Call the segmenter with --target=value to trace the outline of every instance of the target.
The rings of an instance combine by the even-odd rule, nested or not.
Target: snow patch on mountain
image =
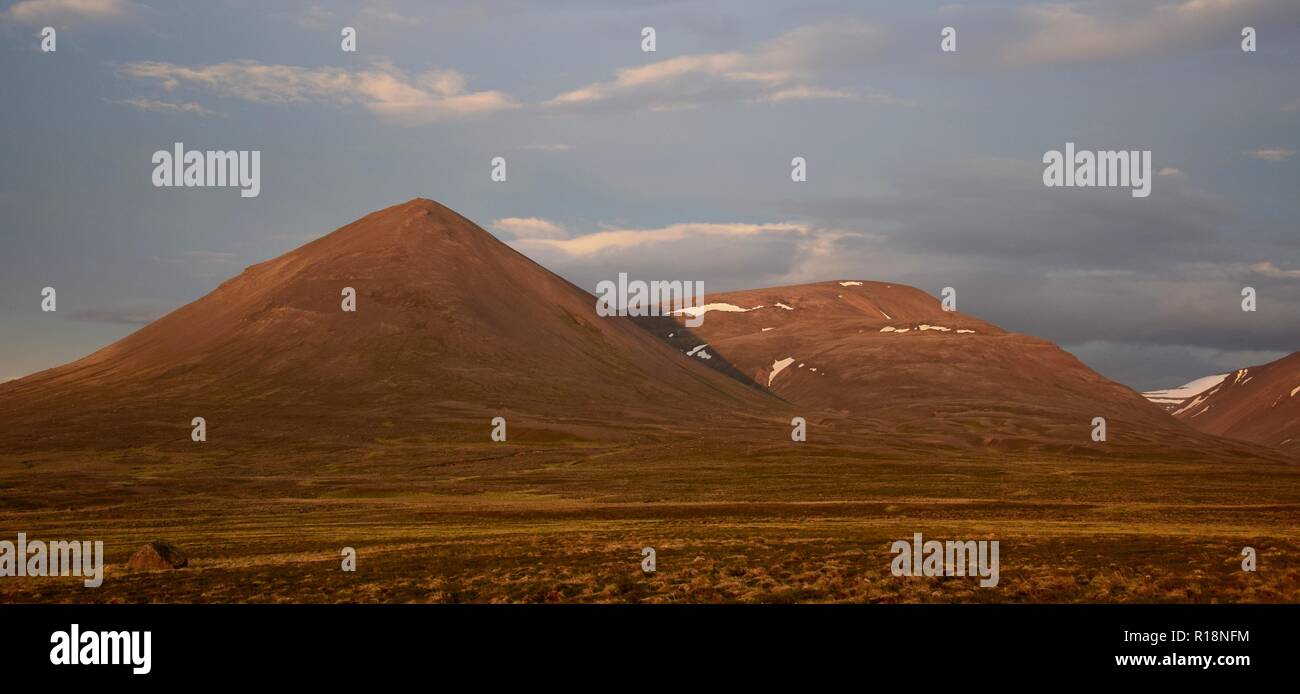
[[[732,304],[724,303],[712,303],[701,306],[695,307],[688,307],[669,312],[669,315],[686,315],[693,318],[701,316],[711,311],[732,312],[747,312],[763,308],[762,305],[747,309]]]
[[[768,382],[768,387],[771,388],[774,377],[796,360],[792,357],[788,357],[784,359],[773,361],[772,370],[769,375]]]
[[[928,331],[949,332],[953,332],[953,329],[948,327],[925,324],[921,324],[916,328],[920,332]],[[911,331],[913,328],[896,328],[892,326],[885,326],[878,332],[885,333],[903,333]],[[973,330],[965,329],[958,329],[954,332],[958,334],[971,334],[976,332]]]
[[[1203,377],[1192,381],[1176,388],[1162,389],[1149,391],[1142,393],[1147,399],[1158,404],[1174,405],[1196,396],[1222,383],[1230,375],[1225,373]]]
[[[1195,397],[1191,402],[1184,406],[1173,412],[1174,415],[1177,415],[1196,407],[1207,399],[1211,393],[1206,393]]]

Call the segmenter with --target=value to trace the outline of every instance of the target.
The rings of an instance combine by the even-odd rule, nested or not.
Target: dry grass
[[[924,462],[883,458],[829,442],[797,449],[738,441],[723,446],[660,438],[637,446],[540,442],[458,447],[379,442],[359,452],[232,455],[209,448],[202,457],[154,451],[0,458],[0,530],[6,540],[23,531],[32,539],[101,539],[107,547],[109,570],[101,589],[83,589],[78,579],[0,578],[0,600],[10,602],[1045,602],[1279,602],[1300,600],[1300,467],[1286,464],[1001,457]],[[997,539],[1001,544],[1001,583],[995,588],[979,589],[974,578],[895,578],[889,572],[890,544],[918,532],[928,539]],[[190,568],[164,573],[127,571],[124,561],[142,542],[160,538],[172,540],[192,556]],[[1248,544],[1259,551],[1259,572],[1241,572],[1239,551]],[[640,570],[641,546],[656,547],[658,572],[648,576]],[[346,545],[360,552],[356,573],[341,572],[339,552]]]

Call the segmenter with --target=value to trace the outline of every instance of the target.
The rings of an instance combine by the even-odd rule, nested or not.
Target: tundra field
[[[0,458],[0,512],[9,528],[23,528],[30,539],[103,539],[106,577],[100,589],[84,588],[80,578],[10,578],[0,582],[0,602],[1292,602],[1300,598],[1300,494],[1296,466],[1286,462],[1223,463],[1021,455],[937,458],[923,463],[900,456],[847,451],[843,441],[818,443],[816,434],[792,457],[782,435],[739,437],[729,445],[705,445],[661,435],[632,445],[539,440],[522,429],[512,443],[461,447],[379,439],[359,452],[304,451],[290,456],[247,451],[202,455],[153,450]],[[1000,583],[981,589],[975,577],[899,578],[890,575],[890,544],[918,532],[928,539],[995,539],[1001,542]],[[129,571],[125,561],[142,543],[161,538],[175,543],[191,557],[188,568],[171,571]],[[1258,550],[1259,571],[1242,572],[1240,550],[1248,545]],[[340,552],[347,545],[358,551],[356,572],[342,572]],[[657,572],[642,572],[641,547],[657,549]]]

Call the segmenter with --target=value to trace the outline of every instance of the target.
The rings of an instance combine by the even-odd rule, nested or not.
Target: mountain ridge
[[[939,449],[964,446],[1002,450],[1035,450],[1095,455],[1125,447],[1158,447],[1163,440],[1186,453],[1218,444],[1172,418],[1130,388],[1102,377],[1053,342],[1011,332],[972,316],[944,309],[939,299],[908,285],[864,280],[833,280],[824,282],[710,294],[702,326],[682,335],[685,316],[676,316],[674,327],[657,333],[676,348],[712,366],[722,362],[796,406],[869,420],[882,429],[918,436]],[[1094,417],[1106,419],[1108,440],[1092,441]]]
[[[1267,364],[1244,367],[1228,373],[1216,382],[1172,405],[1173,416],[1202,432],[1280,449],[1293,455],[1300,454],[1300,350]]]
[[[1223,448],[1223,455],[1252,454],[1249,444],[1224,445],[1171,418],[1132,390],[1103,378],[1051,342],[1010,332],[972,316],[943,310],[937,299],[918,289],[897,283],[844,280],[712,294],[700,308],[705,324],[689,329],[683,316],[635,319],[597,316],[594,297],[514,250],[466,218],[429,199],[418,198],[373,212],[278,257],[252,265],[208,294],[80,360],[0,385],[1,442],[15,451],[58,448],[188,446],[192,417],[203,416],[216,439],[241,444],[372,446],[397,441],[456,444],[486,438],[488,419],[507,415],[515,431],[549,440],[599,441],[717,437],[724,441],[787,443],[793,415],[817,422],[823,442],[912,456],[974,452],[1160,455]],[[1109,440],[1092,441],[1093,417],[1107,418]],[[356,312],[341,310],[343,288],[356,289]]]

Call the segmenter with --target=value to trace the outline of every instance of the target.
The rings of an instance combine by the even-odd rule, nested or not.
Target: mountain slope
[[[1174,416],[1201,431],[1278,448],[1293,454],[1300,453],[1300,351],[1267,364],[1240,369],[1226,376],[1220,383],[1191,398],[1174,411]]]
[[[1194,452],[1207,441],[1128,388],[1104,378],[1052,343],[1033,337],[1011,333],[962,313],[943,311],[939,301],[924,292],[904,285],[859,281],[836,281],[709,295],[702,327],[684,329],[684,316],[676,316],[674,327],[656,330],[675,347],[709,365],[739,373],[806,412],[826,409],[853,419],[869,422],[871,427],[913,437],[933,447],[964,446],[1101,453],[1127,447]],[[1093,417],[1107,419],[1108,444],[1091,441]]]
[[[162,437],[187,442],[191,417],[204,416],[212,432],[234,437],[366,438],[417,435],[436,438],[453,421],[473,422],[486,440],[490,416],[520,412],[583,429],[583,435],[687,418],[706,420],[727,413],[765,413],[777,401],[689,361],[623,318],[596,316],[594,297],[532,262],[458,214],[430,200],[417,199],[369,215],[278,258],[252,266],[203,297],[84,359],[0,386],[0,417],[5,423],[3,439],[10,446],[139,445]],[[357,311],[345,313],[340,307],[344,287],[356,288]]]

